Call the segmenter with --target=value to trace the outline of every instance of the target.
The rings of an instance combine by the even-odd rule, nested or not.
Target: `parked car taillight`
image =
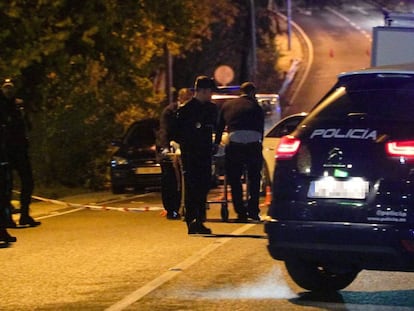
[[[402,157],[407,159],[408,160],[414,160],[414,140],[405,140],[401,141],[391,141],[387,143],[386,144],[386,150],[387,154],[393,157]]]
[[[293,157],[297,152],[300,146],[300,140],[297,138],[291,135],[286,135],[281,138],[280,143],[276,151],[276,158],[279,159],[289,159]]]

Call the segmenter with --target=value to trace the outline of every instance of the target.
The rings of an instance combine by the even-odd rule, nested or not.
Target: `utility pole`
[[[257,70],[257,59],[256,48],[257,50],[256,43],[256,26],[255,9],[255,5],[254,0],[250,0],[250,13],[251,33],[251,64],[252,64],[250,77],[251,81],[255,82],[256,78]]]
[[[167,97],[167,103],[168,105],[172,103],[173,101],[173,90],[172,92],[173,86],[172,87],[173,81],[173,75],[172,62],[173,62],[171,54],[167,44],[165,44],[164,49],[166,60],[166,75],[165,79],[166,81],[165,86],[165,90]]]
[[[291,48],[291,0],[287,0],[287,25],[288,43],[288,49],[290,52]]]

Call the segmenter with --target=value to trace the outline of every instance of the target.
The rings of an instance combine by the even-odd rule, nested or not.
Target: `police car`
[[[343,289],[351,283],[362,269],[392,271],[414,271],[414,64],[374,68],[340,74],[337,83],[312,110],[290,135],[282,137],[276,152],[277,165],[275,170],[272,191],[273,197],[265,227],[268,238],[268,250],[274,259],[283,260],[291,277],[300,286],[311,291],[326,291]]]

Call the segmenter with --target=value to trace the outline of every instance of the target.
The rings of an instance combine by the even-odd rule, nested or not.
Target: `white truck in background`
[[[373,36],[371,56],[371,66],[375,66],[390,65],[408,63],[414,63],[414,13],[400,13],[390,12],[383,10],[385,26],[373,27]]]
[[[371,65],[374,66],[390,65],[408,63],[414,63],[414,27],[403,27],[383,26],[373,27],[373,36],[371,58]]]

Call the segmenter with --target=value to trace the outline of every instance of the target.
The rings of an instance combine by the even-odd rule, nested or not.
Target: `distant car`
[[[263,195],[266,190],[266,186],[271,186],[273,182],[273,175],[275,168],[275,161],[276,151],[280,141],[281,137],[289,134],[294,131],[297,125],[306,117],[306,113],[298,113],[286,117],[278,122],[271,128],[265,133],[263,141],[263,150],[262,152],[264,160],[262,174],[261,191]]]
[[[272,189],[272,201],[265,224],[265,230],[268,236],[268,250],[273,258],[284,261],[289,274],[298,285],[312,291],[323,292],[340,290],[352,283],[362,269],[374,270],[414,272],[414,64],[380,67],[339,74],[337,83],[296,128],[292,133],[281,138],[276,154],[277,160]]]
[[[161,181],[161,168],[157,160],[156,147],[155,143],[156,139],[156,134],[159,129],[159,119],[145,119],[133,123],[128,129],[122,138],[114,140],[112,144],[118,148],[112,155],[110,163],[110,170],[112,193],[122,193],[127,189],[140,189],[153,186],[159,188]]]
[[[281,114],[280,99],[278,94],[270,94],[258,93],[257,95],[256,93],[256,98],[266,114],[277,114],[280,119]]]

